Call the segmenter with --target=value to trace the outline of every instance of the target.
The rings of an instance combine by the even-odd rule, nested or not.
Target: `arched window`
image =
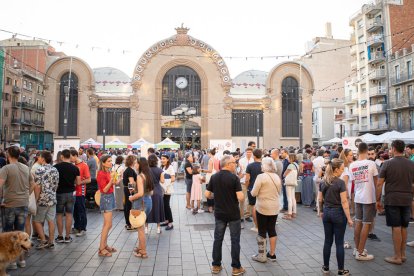
[[[70,80],[69,103],[68,113],[67,130],[67,136],[77,136],[78,108],[78,77],[73,73],[71,73],[69,81],[69,72],[63,75],[60,80],[60,84],[59,107],[59,135],[62,136],[64,135],[64,116],[65,98],[65,94],[64,87],[69,85]]]
[[[196,116],[200,116],[201,94],[201,82],[199,77],[197,73],[192,69],[186,66],[176,66],[168,71],[164,77],[162,83],[162,115],[167,116],[171,116],[171,110],[177,107],[182,104],[186,104],[190,107],[194,107],[197,111]]]
[[[292,77],[288,77],[283,80],[282,85],[282,137],[299,137],[299,90],[298,83],[296,79]]]

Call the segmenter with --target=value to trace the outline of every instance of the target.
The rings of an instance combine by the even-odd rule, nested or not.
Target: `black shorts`
[[[411,207],[412,206],[395,206],[385,205],[386,225],[392,227],[404,227],[404,228],[408,227],[410,219]]]
[[[252,196],[250,191],[247,191],[249,205],[250,205],[254,206],[256,203],[256,197],[254,197]]]

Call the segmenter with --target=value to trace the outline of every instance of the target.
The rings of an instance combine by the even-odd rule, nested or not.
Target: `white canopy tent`
[[[171,139],[167,138],[160,142],[161,143],[156,144],[157,149],[161,149],[166,148],[176,149],[180,147],[180,145],[172,141]]]
[[[342,139],[337,137],[334,138],[327,141],[323,142],[324,145],[335,144],[342,143]]]
[[[123,142],[118,139],[115,139],[105,144],[105,147],[108,148],[114,148],[116,149],[127,148],[127,144]]]
[[[369,134],[371,133],[367,133],[361,136],[361,137],[365,143],[370,144],[382,143],[382,142],[377,135]]]
[[[129,147],[134,148],[140,149],[142,145],[153,145],[153,144],[147,141],[143,138],[140,138],[140,139],[128,145]]]
[[[392,130],[394,131],[387,132],[380,135],[378,135],[378,138],[381,142],[386,143],[397,139],[401,139],[401,137],[402,133]]]
[[[400,139],[406,142],[410,143],[414,143],[414,130],[406,132],[405,132],[401,134]]]
[[[104,145],[103,144],[98,142],[91,138],[89,138],[89,139],[85,141],[80,144],[81,147],[87,147],[100,148]]]

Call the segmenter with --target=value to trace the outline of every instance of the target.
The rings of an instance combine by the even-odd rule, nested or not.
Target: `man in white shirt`
[[[325,152],[325,150],[320,149],[317,153],[317,157],[312,161],[314,169],[314,173],[315,173],[314,179],[315,191],[316,191],[315,196],[315,201],[316,203],[319,202],[318,199],[318,195],[320,180],[319,176],[322,170],[322,169],[325,165],[325,160],[323,156]],[[316,204],[314,211],[318,211],[318,204]]]
[[[280,154],[279,149],[273,149],[271,152],[271,157],[273,160],[276,166],[277,172],[276,172],[280,179],[282,179],[283,164],[279,157]]]
[[[247,221],[251,222],[251,211],[249,206],[245,212],[245,208],[247,199],[247,188],[245,184],[246,174],[246,169],[249,164],[254,162],[253,153],[253,149],[249,147],[248,147],[245,152],[245,156],[239,160],[239,165],[241,169],[241,176],[240,180],[245,201],[240,202],[240,209],[241,221],[244,222],[244,218],[246,218],[246,222]]]
[[[352,163],[349,168],[351,175],[350,175],[355,184],[355,223],[354,238],[355,244],[354,255],[356,260],[363,261],[372,260],[375,256],[369,255],[365,249],[366,240],[367,240],[371,224],[374,220],[376,213],[376,186],[378,171],[375,162],[368,160],[368,147],[366,143],[360,143],[358,147],[358,153],[359,155],[358,160]]]

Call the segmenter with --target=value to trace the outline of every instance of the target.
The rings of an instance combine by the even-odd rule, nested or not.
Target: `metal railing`
[[[387,104],[383,103],[379,104],[375,104],[370,106],[370,112],[373,113],[379,113],[386,112],[387,106]]]
[[[384,52],[380,51],[382,52],[375,52],[370,54],[369,64],[370,63],[375,63],[385,61],[385,59]]]
[[[403,71],[403,72],[400,73],[399,76],[395,76],[394,78],[391,78],[391,84],[393,85],[397,85],[410,81],[414,80],[414,75],[411,71],[411,74],[409,74]]]
[[[378,34],[380,35],[373,35],[369,37],[368,36],[367,42],[367,46],[371,46],[372,45],[384,43],[384,38],[383,34]]]
[[[385,86],[374,86],[376,87],[371,87],[370,90],[370,97],[379,96],[385,96],[387,94],[387,90]]]
[[[386,77],[386,73],[385,69],[374,69],[369,72],[369,79],[372,80],[381,79]]]

